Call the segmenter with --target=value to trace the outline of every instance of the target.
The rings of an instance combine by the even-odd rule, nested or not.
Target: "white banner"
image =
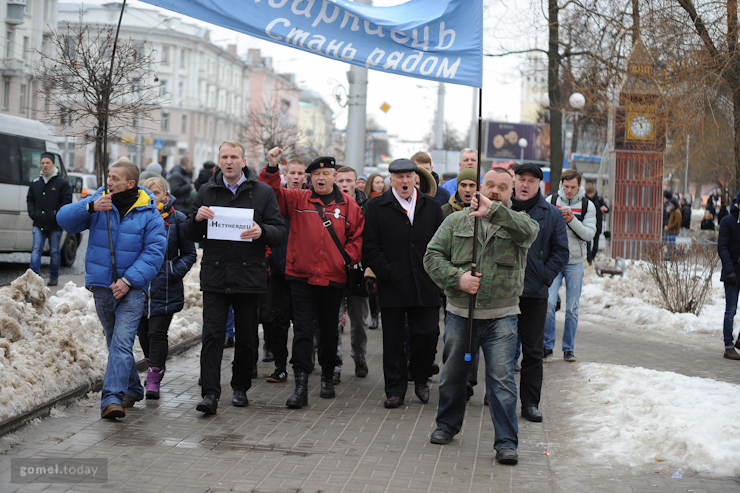
[[[215,215],[213,219],[208,220],[207,233],[207,238],[214,240],[241,241],[251,242],[251,239],[241,239],[240,236],[243,231],[251,228],[253,224],[254,209],[222,207],[209,207],[214,211]]]

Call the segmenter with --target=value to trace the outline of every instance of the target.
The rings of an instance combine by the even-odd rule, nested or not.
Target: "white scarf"
[[[417,199],[417,191],[415,187],[412,187],[412,194],[409,200],[403,199],[397,192],[395,188],[391,188],[395,197],[399,203],[406,213],[413,226],[415,207]]]

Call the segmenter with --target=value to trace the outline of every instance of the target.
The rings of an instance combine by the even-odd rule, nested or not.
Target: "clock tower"
[[[663,166],[666,144],[666,127],[664,114],[660,107],[661,89],[655,71],[655,63],[645,43],[638,36],[628,61],[628,73],[620,92],[619,105],[615,110],[614,131],[614,150],[611,161],[609,187],[613,204],[611,253],[613,257],[642,259],[644,245],[648,242],[662,241],[662,182]]]

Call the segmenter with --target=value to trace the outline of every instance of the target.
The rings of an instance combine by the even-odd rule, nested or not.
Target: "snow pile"
[[[105,372],[108,354],[103,330],[98,318],[92,293],[70,281],[53,297],[41,277],[29,270],[7,287],[0,288],[0,421],[22,414],[71,390],[101,379]],[[185,278],[185,308],[174,316],[168,336],[170,346],[201,333],[202,317],[202,297],[199,289],[200,251],[198,261]],[[134,353],[137,360],[144,357],[136,339]]]
[[[673,470],[722,476],[740,476],[740,426],[736,415],[740,405],[740,386],[703,378],[683,376],[675,373],[605,364],[590,363],[578,366],[579,375],[584,381],[584,391],[572,394],[574,408],[584,412],[573,419],[597,460],[612,460],[625,463],[632,467],[659,462]]]
[[[673,313],[661,307],[661,301],[659,292],[648,272],[646,263],[642,261],[627,260],[625,277],[598,277],[593,268],[586,266],[579,310],[580,318],[595,323],[612,323],[618,319],[622,326],[658,332],[669,333],[682,332],[721,333],[725,305],[723,284],[719,281],[720,273],[716,271],[712,278],[712,291],[707,298],[707,302],[700,315]],[[735,334],[740,326],[740,315],[737,316],[735,326]],[[561,287],[561,298],[565,301],[565,289]],[[599,257],[598,262],[609,262],[604,257]]]
[[[8,287],[0,288],[0,420],[21,414],[49,400],[81,385],[91,383],[104,375],[107,353],[104,335],[95,312],[92,294],[83,288],[78,288],[70,282],[52,298],[42,278],[28,270]]]

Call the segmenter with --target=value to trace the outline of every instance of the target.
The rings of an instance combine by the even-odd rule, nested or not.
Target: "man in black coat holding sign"
[[[192,241],[199,242],[204,249],[200,276],[203,295],[203,324],[201,363],[202,400],[195,409],[208,415],[216,413],[221,391],[220,382],[220,371],[225,339],[226,323],[229,307],[234,308],[235,344],[232,381],[233,397],[232,404],[240,408],[249,404],[246,393],[251,386],[251,371],[255,364],[254,360],[258,318],[259,295],[267,291],[266,246],[280,246],[285,240],[285,226],[274,194],[270,187],[258,181],[257,177],[246,165],[243,146],[235,141],[221,143],[219,150],[219,170],[215,172],[211,180],[200,188],[186,224],[186,236]],[[215,215],[212,206],[253,209],[253,222],[251,228],[242,231],[240,237],[243,241],[214,240],[208,238],[208,223]]]
[[[391,188],[365,205],[365,226],[362,263],[372,269],[377,279],[383,329],[383,363],[386,399],[383,405],[387,408],[396,408],[403,405],[408,383],[408,371],[415,382],[415,394],[425,404],[429,398],[427,379],[430,374],[439,334],[439,290],[423,268],[423,258],[428,244],[442,222],[442,209],[435,199],[419,192],[415,187],[417,165],[409,159],[397,159],[390,164]],[[404,352],[404,320],[408,315],[410,354],[408,366]]]

